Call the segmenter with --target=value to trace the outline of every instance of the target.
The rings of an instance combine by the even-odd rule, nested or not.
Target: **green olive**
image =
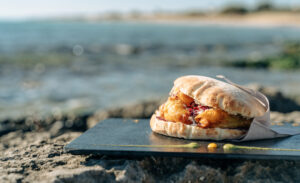
[[[234,149],[235,145],[231,144],[226,144],[224,145],[223,146],[223,150],[226,151]]]

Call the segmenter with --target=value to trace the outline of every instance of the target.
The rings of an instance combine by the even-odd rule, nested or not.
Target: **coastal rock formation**
[[[164,100],[157,101],[146,101],[135,105],[105,110],[98,111],[92,114],[78,115],[73,114],[48,117],[44,119],[32,116],[17,121],[9,120],[0,122],[2,130],[0,136],[0,182],[166,182],[246,182],[300,182],[300,161],[284,160],[276,160],[272,161],[262,160],[240,160],[236,159],[232,160],[220,159],[195,159],[163,157],[146,157],[142,158],[128,157],[117,157],[89,155],[72,155],[64,152],[63,147],[78,136],[101,120],[109,117],[144,118],[150,117],[153,112]],[[284,96],[278,91],[274,92],[266,91],[266,89],[259,89],[268,95],[270,99],[272,109],[277,111],[271,112],[271,118],[274,125],[281,125],[284,123],[290,123],[295,126],[300,125],[300,115],[299,104],[290,98]]]
[[[166,100],[162,99],[160,100],[149,100],[143,101],[137,104],[114,108],[96,111],[91,111],[90,113],[80,114],[76,114],[72,112],[66,114],[62,114],[58,111],[49,116],[43,117],[39,116],[35,114],[31,116],[26,116],[25,118],[15,119],[7,119],[0,122],[0,137],[10,132],[13,132],[17,130],[21,130],[24,132],[36,131],[39,132],[46,131],[50,131],[52,137],[60,135],[68,131],[78,131],[82,132],[93,126],[98,122],[109,117],[114,118],[150,118],[152,114],[158,107],[161,104]],[[291,97],[283,95],[280,91],[273,88],[262,87],[259,85],[251,84],[253,85],[248,85],[252,88],[260,91],[264,93],[269,98],[271,111],[286,113],[296,111],[300,111],[300,99],[297,103],[299,97]]]

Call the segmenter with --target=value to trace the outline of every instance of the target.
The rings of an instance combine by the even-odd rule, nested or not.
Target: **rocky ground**
[[[137,158],[84,155],[72,155],[64,152],[62,147],[77,137],[83,132],[94,125],[100,120],[111,117],[142,118],[148,118],[162,101],[146,101],[139,104],[112,109],[98,111],[92,114],[88,114],[79,116],[74,114],[63,115],[59,113],[49,117],[43,118],[36,116],[29,116],[25,119],[13,120],[6,120],[1,122],[0,135],[0,182],[247,182],[300,182],[300,161],[274,160],[275,161],[257,160],[233,160],[211,159],[196,159],[152,157]],[[292,98],[284,96],[278,91],[273,89],[252,85],[251,87],[259,90],[265,93],[270,100],[272,112],[271,117],[276,124],[287,122],[293,123],[293,125],[300,125],[300,106],[296,98]]]

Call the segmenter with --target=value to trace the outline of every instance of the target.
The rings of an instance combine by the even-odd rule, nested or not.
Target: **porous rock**
[[[275,160],[271,161],[261,160],[247,160],[205,159],[195,159],[168,157],[146,157],[142,158],[128,157],[117,157],[90,155],[72,155],[64,152],[63,147],[72,140],[79,136],[85,130],[105,118],[114,117],[145,118],[150,117],[152,113],[164,100],[147,101],[136,105],[105,110],[101,110],[90,115],[66,117],[63,116],[59,119],[54,118],[40,119],[38,123],[33,120],[27,120],[27,124],[23,124],[21,120],[15,123],[11,122],[11,129],[0,136],[0,182],[113,182],[300,182],[300,161]],[[275,126],[286,122],[295,125],[300,125],[300,112],[293,109],[293,112],[271,112],[271,119]],[[26,125],[32,126],[26,129]],[[134,112],[133,109],[139,109]]]

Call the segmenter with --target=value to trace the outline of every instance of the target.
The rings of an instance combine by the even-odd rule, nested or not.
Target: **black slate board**
[[[224,144],[229,142],[202,141],[198,140],[187,140],[169,137],[158,134],[152,132],[149,125],[149,119],[132,120],[130,119],[108,119],[99,123],[74,140],[65,147],[65,151],[74,154],[97,154],[121,156],[167,156],[190,157],[227,158],[265,159],[289,159],[300,160],[300,152],[292,151],[256,150],[237,150],[226,152],[222,148]],[[232,143],[238,145],[277,148],[300,149],[300,135],[290,137],[246,142],[236,143]],[[173,145],[186,144],[191,142],[196,142],[201,146],[198,148],[186,148],[154,147],[136,147],[114,146],[108,146],[111,145]],[[207,145],[212,142],[217,143],[218,147],[215,151],[210,151],[207,149]],[[280,128],[284,127],[289,128],[300,128],[300,127],[294,127],[287,123],[283,126],[274,126],[271,128]]]

